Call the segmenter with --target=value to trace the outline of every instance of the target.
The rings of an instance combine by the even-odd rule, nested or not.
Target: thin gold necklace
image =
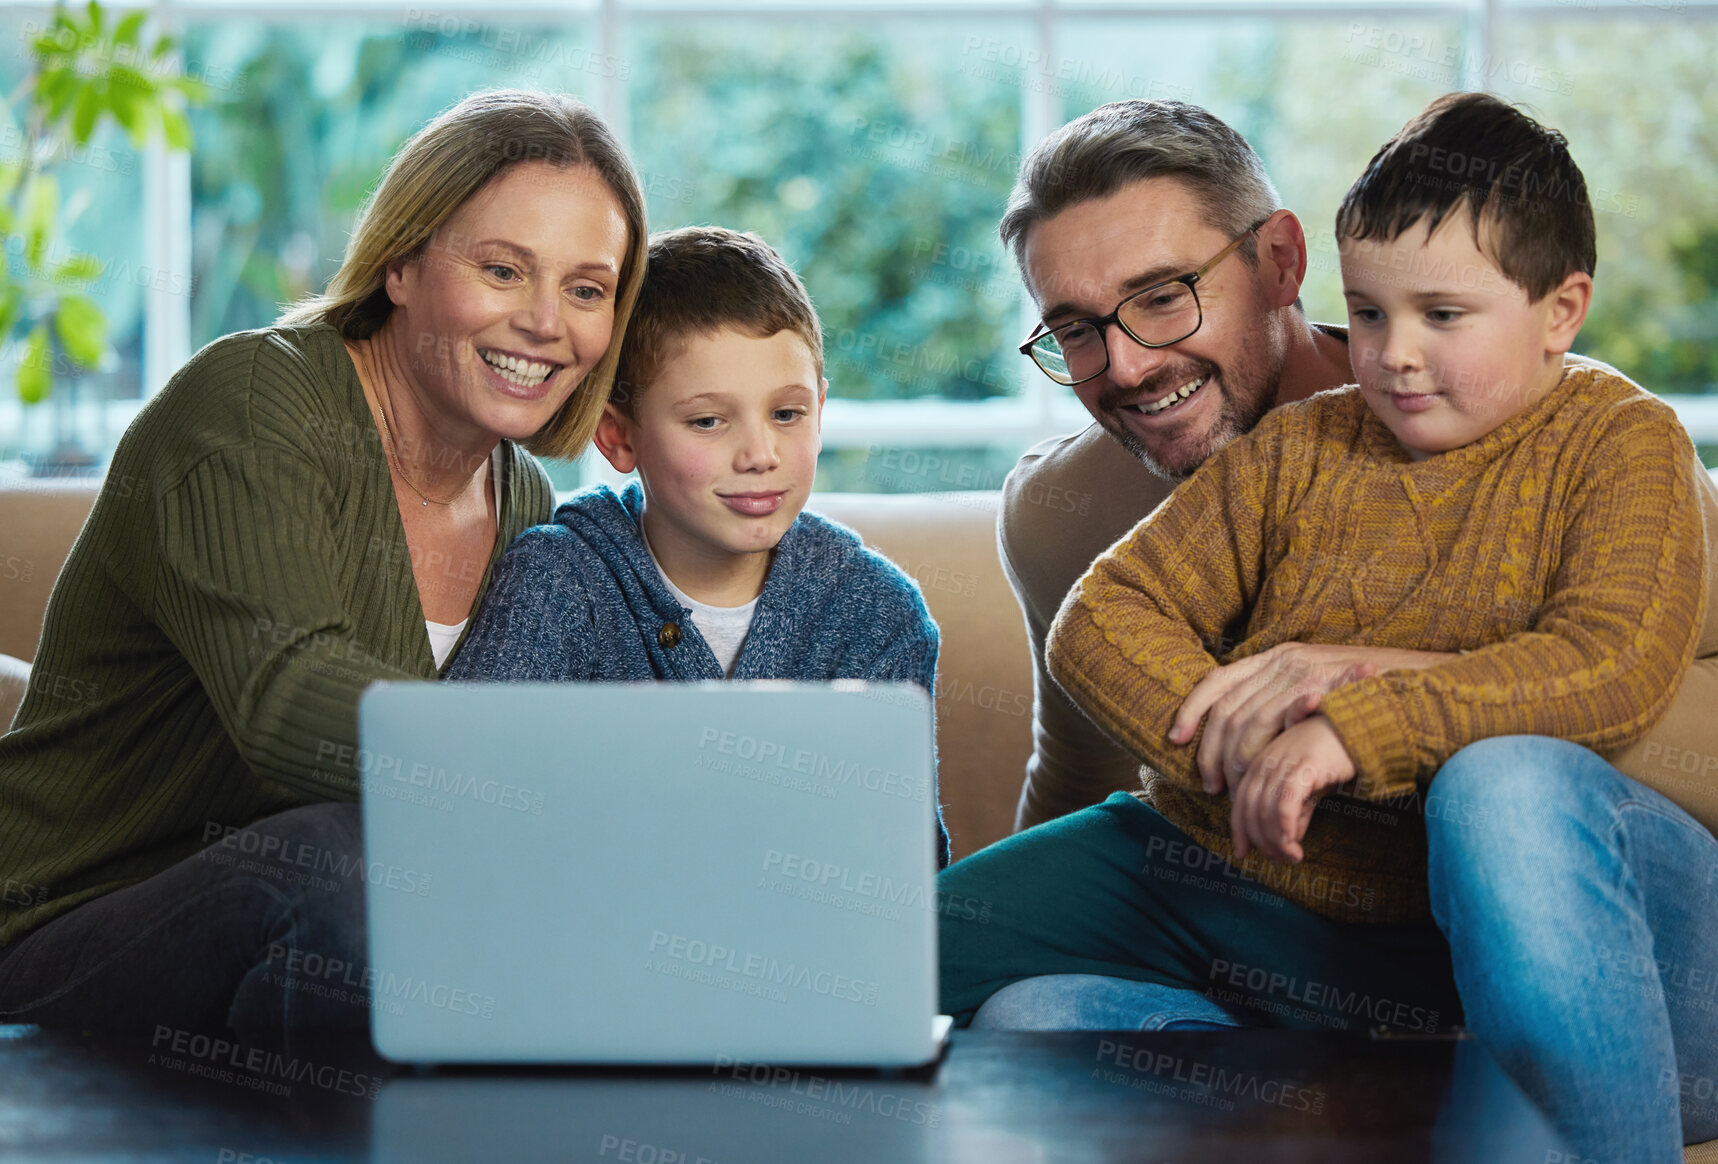
[[[450,499],[444,500],[430,498],[419,489],[406,474],[397,452],[397,441],[392,432],[387,415],[387,409],[383,406],[380,393],[378,393],[378,413],[382,419],[383,429],[387,437],[385,448],[389,461],[401,480],[419,497],[424,508],[433,503],[444,507],[453,503],[466,490],[464,485]]]

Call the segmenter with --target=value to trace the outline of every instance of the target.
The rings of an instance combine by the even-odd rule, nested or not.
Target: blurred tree
[[[567,63],[581,63],[578,25],[518,30],[453,21],[451,33],[393,23],[323,25],[236,20],[195,24],[186,43],[223,78],[230,78],[228,100],[195,116],[201,144],[193,170],[195,294],[191,337],[199,345],[226,333],[270,324],[284,305],[324,287],[344,254],[348,233],[365,199],[398,147],[426,121],[473,90],[514,85],[578,92],[585,76]]]
[[[641,83],[632,87],[632,149],[653,196],[650,215],[656,229],[700,222],[756,231],[797,268],[823,318],[831,393],[845,397],[982,399],[1017,392],[1021,370],[1012,350],[1020,290],[994,232],[1019,164],[1021,91],[1004,80],[964,79],[954,74],[959,34],[921,25],[820,23],[644,23],[635,38]]]

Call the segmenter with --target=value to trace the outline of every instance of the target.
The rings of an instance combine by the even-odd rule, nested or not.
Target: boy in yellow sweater
[[[1095,722],[1144,761],[1142,800],[1236,875],[1329,920],[1416,925],[1433,914],[1448,937],[1466,1020],[1584,1151],[1600,1159],[1676,1159],[1675,1115],[1690,1063],[1711,1062],[1718,1032],[1679,1013],[1694,1002],[1664,986],[1616,1041],[1580,1017],[1587,1006],[1615,1011],[1624,965],[1601,965],[1594,946],[1622,952],[1645,926],[1645,966],[1672,947],[1668,894],[1643,891],[1648,875],[1617,854],[1600,874],[1571,863],[1568,884],[1556,883],[1562,853],[1642,804],[1676,831],[1693,897],[1708,893],[1711,836],[1667,801],[1628,788],[1570,831],[1577,843],[1541,854],[1511,847],[1511,823],[1469,790],[1509,785],[1527,748],[1570,741],[1566,770],[1609,769],[1595,755],[1635,741],[1665,712],[1692,658],[1706,603],[1704,536],[1692,446],[1670,407],[1601,365],[1564,363],[1593,295],[1594,227],[1584,182],[1561,136],[1484,93],[1442,97],[1380,150],[1336,217],[1356,385],[1280,407],[1216,454],[1130,534],[1099,558],[1064,602],[1048,640],[1049,672]],[[1177,711],[1213,669],[1286,642],[1358,644],[1450,653],[1434,666],[1386,671],[1298,705],[1240,773],[1224,766]],[[1211,998],[1266,1012],[1279,1000],[1217,989],[1227,980],[1213,962]],[[1082,343],[1105,345],[1104,327],[1060,339],[1072,365]],[[1682,1109],[1691,1138],[1711,1133],[1717,1113]],[[1499,951],[1529,949],[1544,958],[1538,965],[1499,963]],[[1184,310],[1187,297],[1167,295],[1136,310]],[[1519,812],[1532,814],[1534,791],[1522,790]],[[1545,813],[1564,790],[1545,787]]]

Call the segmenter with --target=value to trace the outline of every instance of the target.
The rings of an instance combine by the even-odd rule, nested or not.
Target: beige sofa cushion
[[[999,492],[922,495],[823,494],[812,497],[810,507],[853,528],[918,582],[931,614],[941,629],[937,698],[940,791],[955,856],[961,857],[1009,834],[1031,744],[1032,671],[1023,617],[1002,572],[996,546],[995,523]]]
[[[57,574],[94,501],[99,482],[90,478],[69,480],[13,481],[0,485],[0,652],[28,661],[34,657],[47,598]]]
[[[26,693],[30,670],[27,663],[10,655],[0,654],[0,733],[4,732],[10,724],[18,706]]]

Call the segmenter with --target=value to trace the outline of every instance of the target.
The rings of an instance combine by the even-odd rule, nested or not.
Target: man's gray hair
[[[1139,179],[1177,177],[1191,189],[1209,226],[1233,238],[1281,207],[1280,198],[1256,153],[1240,135],[1211,113],[1195,105],[1174,101],[1127,100],[1104,105],[1050,133],[1024,160],[998,231],[1011,250],[1030,289],[1024,254],[1029,229],[1076,203],[1106,197]],[[1256,263],[1256,243],[1250,237],[1239,250],[1249,264]]]

